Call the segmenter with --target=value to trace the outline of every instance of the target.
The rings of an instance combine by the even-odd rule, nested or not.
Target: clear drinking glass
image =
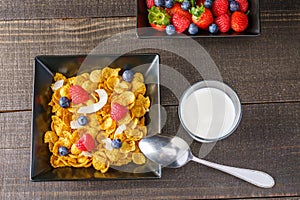
[[[178,111],[180,120],[183,126],[193,139],[202,142],[214,142],[226,138],[234,132],[238,126],[242,115],[241,103],[237,95],[232,88],[222,82],[211,80],[205,80],[195,84],[185,91],[180,100]]]

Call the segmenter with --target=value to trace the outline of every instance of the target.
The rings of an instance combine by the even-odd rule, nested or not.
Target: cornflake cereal
[[[142,166],[147,160],[138,148],[138,143],[147,133],[144,116],[151,105],[149,97],[145,96],[146,88],[143,75],[140,73],[135,73],[129,81],[120,76],[120,68],[113,69],[106,66],[104,69],[92,71],[90,74],[86,73],[74,77],[68,78],[58,72],[54,78],[54,82],[51,86],[53,93],[52,98],[49,104],[52,108],[52,117],[51,130],[47,131],[44,136],[44,142],[48,143],[49,149],[52,154],[50,160],[51,165],[55,168],[67,166],[85,168],[92,166],[97,170],[103,173],[107,172],[110,167],[126,165],[131,162]]]

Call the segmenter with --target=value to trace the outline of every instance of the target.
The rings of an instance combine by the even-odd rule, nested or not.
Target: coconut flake
[[[80,155],[88,157],[92,157],[93,156],[92,153],[91,153],[87,151],[82,151],[80,154]]]
[[[82,127],[84,127],[80,125],[77,120],[73,120],[75,121],[71,121],[70,124],[71,129],[77,129]]]
[[[80,113],[87,114],[96,112],[102,108],[107,102],[108,100],[108,96],[105,90],[101,89],[98,89],[94,91],[100,96],[98,97],[100,98],[99,102],[92,104],[88,106],[86,106],[79,108],[78,113]]]
[[[59,80],[55,82],[53,86],[53,89],[54,91],[57,90],[63,86],[64,82],[64,80]]]
[[[111,139],[108,138],[104,139],[101,141],[103,142],[107,145],[105,146],[107,150],[111,151],[113,148],[111,144],[112,143]]]
[[[115,132],[115,136],[120,134],[124,131],[126,130],[126,126],[127,125],[123,124],[117,128]]]

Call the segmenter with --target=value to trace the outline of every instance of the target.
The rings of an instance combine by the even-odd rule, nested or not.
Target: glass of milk
[[[236,93],[228,86],[222,82],[211,80],[205,80],[195,84],[185,91],[180,100],[178,112],[181,123],[187,132],[196,140],[202,142],[212,142],[226,138],[234,132],[238,125],[241,119],[241,103]]]

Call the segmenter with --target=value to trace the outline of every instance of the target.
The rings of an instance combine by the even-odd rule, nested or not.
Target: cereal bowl
[[[83,165],[79,168],[66,165],[53,166],[53,149],[56,147],[44,142],[50,140],[58,136],[47,134],[47,140],[45,133],[54,128],[52,124],[54,120],[52,109],[51,102],[56,91],[52,88],[60,81],[54,81],[57,73],[61,74],[66,77],[65,82],[71,77],[85,75],[97,70],[101,70],[107,67],[113,70],[120,68],[121,71],[127,70],[131,71],[135,74],[143,74],[145,85],[145,96],[149,97],[150,107],[142,118],[148,133],[147,134],[159,133],[160,129],[160,115],[159,106],[151,106],[154,105],[160,105],[159,74],[159,56],[156,54],[134,54],[130,55],[100,55],[41,56],[35,57],[33,92],[32,119],[31,169],[30,180],[36,181],[73,180],[124,179],[132,179],[161,178],[161,167],[158,165],[146,159],[142,164],[136,161],[141,156],[137,150],[128,153],[133,159],[127,163],[119,166],[110,167],[104,172],[96,169],[91,165]],[[95,154],[90,151],[90,155],[86,154],[82,154],[84,159]],[[60,149],[55,151],[62,155],[63,150]],[[82,164],[84,160],[75,158]],[[74,150],[69,147],[70,152]],[[114,161],[118,161],[119,156]],[[65,134],[67,131],[61,131]],[[150,120],[150,112],[152,112]],[[101,95],[99,93],[99,100]],[[98,144],[97,149],[100,148]]]

